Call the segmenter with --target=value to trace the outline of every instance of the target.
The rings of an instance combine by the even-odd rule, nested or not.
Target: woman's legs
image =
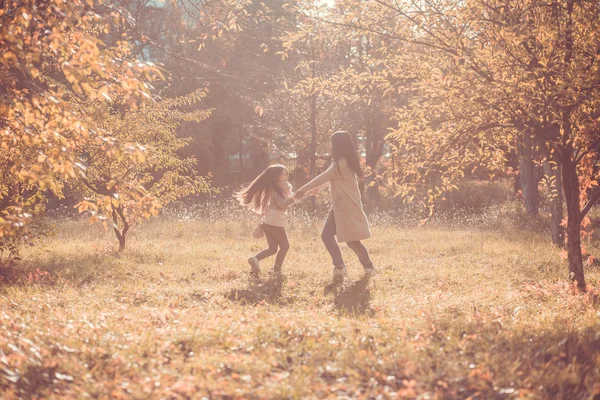
[[[344,264],[339,246],[335,238],[336,232],[335,217],[334,212],[332,207],[321,232],[321,238],[324,244],[332,259],[333,265],[337,268],[343,268]]]
[[[276,270],[281,270],[283,262],[289,249],[289,243],[285,229],[286,228],[263,224],[263,226],[269,247],[256,255],[257,260],[261,260],[270,256],[277,254],[275,261],[274,268]]]
[[[359,260],[365,269],[373,269],[373,264],[371,260],[368,252],[365,246],[359,241],[353,241],[351,242],[347,242],[347,244],[354,252],[358,256]]]
[[[336,232],[335,215],[332,207],[329,213],[321,233],[321,238],[332,258],[333,263],[335,267],[343,268],[344,264],[339,246],[335,238]],[[358,256],[359,260],[365,269],[373,269],[373,264],[371,260],[367,248],[359,241],[352,241],[347,243],[348,245],[354,252]]]

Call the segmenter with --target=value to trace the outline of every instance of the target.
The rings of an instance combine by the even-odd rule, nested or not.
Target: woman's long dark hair
[[[268,167],[248,185],[235,194],[235,196],[242,205],[246,206],[256,213],[264,213],[268,207],[272,192],[276,191],[281,197],[285,197],[282,189],[278,184],[281,173],[288,170],[285,166],[279,164],[275,164]]]
[[[336,131],[331,137],[331,147],[333,160],[337,165],[340,159],[345,159],[349,167],[358,177],[362,177],[363,175],[358,155],[351,138],[347,132],[343,131]]]

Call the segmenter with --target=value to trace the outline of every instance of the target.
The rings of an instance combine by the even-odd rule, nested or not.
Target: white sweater
[[[290,204],[291,204],[289,200],[293,195],[291,184],[288,183],[281,187],[284,197],[280,196],[274,189],[271,195],[269,205],[262,219],[262,223],[269,225],[280,227],[285,227],[287,223],[286,211]]]

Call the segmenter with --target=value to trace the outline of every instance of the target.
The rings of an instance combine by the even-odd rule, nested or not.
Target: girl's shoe
[[[344,266],[340,268],[336,267],[334,267],[333,273],[333,277],[336,278],[345,277],[347,274],[347,269],[345,265]]]
[[[259,260],[255,257],[253,256],[248,259],[248,263],[250,264],[251,268],[251,273],[254,275],[260,275],[260,273]]]

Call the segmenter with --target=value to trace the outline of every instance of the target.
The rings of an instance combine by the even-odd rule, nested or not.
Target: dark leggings
[[[264,249],[255,256],[259,261],[273,255],[277,254],[274,265],[274,269],[281,269],[284,260],[289,248],[289,244],[285,228],[266,224],[262,224],[268,244],[268,248]]]
[[[331,208],[321,233],[321,238],[331,256],[334,267],[342,268],[344,264],[339,246],[335,237],[336,235],[336,228],[335,217],[333,208]],[[370,268],[372,265],[368,252],[364,245],[359,241],[350,241],[346,244],[355,252],[364,268]]]

